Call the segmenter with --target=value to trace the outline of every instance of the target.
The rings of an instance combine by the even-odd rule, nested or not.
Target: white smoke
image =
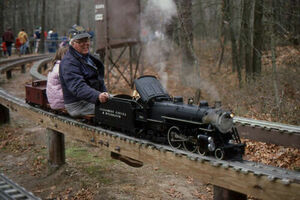
[[[166,63],[164,62],[168,60],[167,55],[172,51],[172,47],[171,42],[167,37],[165,31],[166,33],[166,26],[171,20],[173,16],[177,16],[177,11],[176,4],[171,0],[149,0],[146,5],[144,10],[142,14],[142,26],[141,37],[145,44],[145,57],[147,62],[148,62],[156,68],[159,74],[159,78],[160,78],[164,88],[167,88],[168,75],[165,71]]]
[[[172,18],[178,16],[177,11],[176,5],[173,0],[148,0],[146,5],[141,16],[141,24],[142,26],[141,37],[145,44],[145,49],[144,53],[146,61],[156,68],[160,79],[163,86],[167,89],[168,73],[165,71],[166,67],[166,63],[165,63],[168,59],[168,55],[174,51],[173,42],[169,40],[166,34],[166,25],[170,24]],[[188,85],[194,88],[198,88],[207,92],[212,98],[216,100],[220,100],[219,95],[215,86],[199,76],[201,75],[195,72],[191,72],[185,75],[188,76],[187,80],[189,80]]]
[[[152,14],[154,10],[155,11],[159,12],[159,16],[152,16],[155,17],[160,17],[166,22],[168,22],[172,17],[177,15],[177,11],[176,4],[172,1],[174,0],[149,0],[146,7],[146,14],[149,10]]]

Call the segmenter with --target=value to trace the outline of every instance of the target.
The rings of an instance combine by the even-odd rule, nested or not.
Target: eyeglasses
[[[75,40],[76,43],[81,44],[90,42],[90,39],[88,38],[83,38],[85,39]]]

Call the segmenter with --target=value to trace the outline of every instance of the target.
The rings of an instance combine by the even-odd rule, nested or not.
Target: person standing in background
[[[34,34],[35,44],[35,53],[38,53],[39,44],[41,36],[41,32],[40,27],[37,27]]]
[[[8,56],[11,56],[12,43],[14,42],[14,36],[10,27],[6,30],[8,31],[5,31],[2,37],[3,42],[5,42],[7,50]]]
[[[24,29],[20,29],[22,30],[18,33],[18,37],[21,44],[20,51],[20,53],[21,55],[26,53],[28,40],[28,36],[26,32],[25,33]]]

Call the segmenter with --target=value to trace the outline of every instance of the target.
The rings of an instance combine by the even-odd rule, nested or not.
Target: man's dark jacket
[[[68,104],[83,100],[87,101],[91,103],[97,103],[100,92],[106,92],[107,90],[104,81],[104,67],[101,61],[93,56],[88,54],[93,62],[94,62],[95,66],[89,65],[86,60],[87,56],[81,57],[72,46],[70,46],[69,49],[63,58],[60,64],[59,73],[61,83],[63,92],[64,99],[64,103]]]

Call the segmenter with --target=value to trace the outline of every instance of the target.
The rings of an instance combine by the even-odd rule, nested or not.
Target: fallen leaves
[[[299,149],[293,148],[287,148],[273,144],[267,144],[262,142],[258,142],[250,140],[243,140],[247,144],[245,152],[245,155],[246,159],[252,161],[274,166],[294,170],[299,170],[300,168],[300,153]]]
[[[183,196],[183,194],[175,189],[176,188],[171,187],[173,188],[170,188],[164,191],[167,193],[167,194],[173,198],[182,198]]]

